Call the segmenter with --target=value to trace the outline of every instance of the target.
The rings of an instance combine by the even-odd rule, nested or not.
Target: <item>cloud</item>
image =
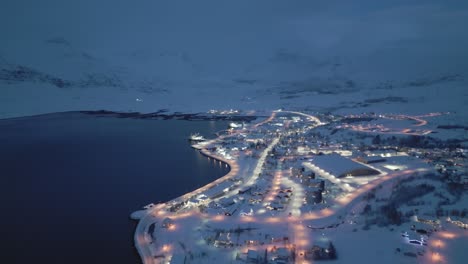
[[[238,75],[265,63],[282,51],[286,51],[316,62],[310,69],[304,69],[304,75],[319,64],[337,60],[349,62],[347,72],[370,72],[374,75],[393,75],[448,70],[466,69],[468,61],[468,37],[466,27],[468,23],[468,6],[462,1],[306,1],[197,1],[140,1],[132,2],[117,0],[90,1],[86,0],[69,2],[54,0],[33,1],[19,0],[5,3],[0,11],[0,30],[5,40],[0,45],[0,52],[9,54],[35,52],[32,47],[46,39],[62,37],[78,48],[121,63],[119,55],[142,53],[149,55],[145,67],[156,67],[160,61],[157,56],[162,52],[187,54],[192,63],[209,74]],[[176,55],[173,60],[181,60]]]

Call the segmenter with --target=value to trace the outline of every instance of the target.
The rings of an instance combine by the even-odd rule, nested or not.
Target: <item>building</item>
[[[363,163],[370,164],[384,162],[386,161],[386,159],[380,156],[369,156],[365,157],[361,157],[357,158],[357,160]]]
[[[335,153],[325,155],[318,155],[312,160],[312,164],[316,167],[338,178],[350,176],[364,176],[377,175],[381,173],[374,169],[359,163]]]
[[[236,203],[236,199],[233,197],[228,197],[230,198],[224,197],[220,199],[219,198],[218,203],[219,205],[225,208],[235,204]]]
[[[231,240],[230,233],[220,233],[214,243],[214,246],[217,247],[224,247],[224,248],[228,247],[232,247],[233,245],[232,241]]]

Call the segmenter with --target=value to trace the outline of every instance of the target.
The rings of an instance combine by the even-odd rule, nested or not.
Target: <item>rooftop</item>
[[[337,177],[354,176],[359,176],[376,175],[380,173],[376,170],[347,158],[335,153],[327,155],[319,155],[314,158],[312,162],[314,165],[327,172]]]

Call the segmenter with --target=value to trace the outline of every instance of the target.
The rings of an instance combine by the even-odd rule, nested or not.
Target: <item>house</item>
[[[241,190],[238,191],[238,195],[239,194],[249,193],[250,195],[252,187],[248,187],[246,188],[245,188]]]
[[[236,201],[234,197],[226,198],[228,197],[224,197],[218,200],[218,204],[222,206],[223,207],[228,207],[236,203]]]
[[[284,209],[284,205],[279,202],[279,201],[276,200],[271,203],[271,204],[267,206],[268,209],[273,210],[282,210]]]
[[[230,238],[230,234],[229,232],[227,233],[220,233],[217,239],[215,240],[214,245],[216,247],[224,247],[224,248],[233,246],[233,244]]]

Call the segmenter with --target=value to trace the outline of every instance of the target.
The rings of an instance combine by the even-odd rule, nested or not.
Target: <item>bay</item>
[[[133,234],[136,222],[129,219],[129,214],[147,204],[167,201],[204,185],[226,174],[229,170],[226,166],[209,160],[190,147],[187,137],[196,131],[207,137],[214,137],[214,133],[227,127],[227,122],[209,121],[149,120],[99,117],[70,112],[12,119],[0,120],[0,195],[2,206],[1,228],[2,232],[2,248],[0,258],[1,263],[141,263],[133,244]]]

